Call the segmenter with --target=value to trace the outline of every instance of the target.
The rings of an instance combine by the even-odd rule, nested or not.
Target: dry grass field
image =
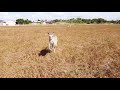
[[[73,25],[69,27],[68,25],[47,25],[43,26],[10,26],[0,27],[0,77],[3,78],[120,78],[120,25]],[[48,37],[47,33],[49,32],[54,32],[57,34],[58,38],[58,46],[56,52],[57,53],[48,53],[46,49],[48,46]]]

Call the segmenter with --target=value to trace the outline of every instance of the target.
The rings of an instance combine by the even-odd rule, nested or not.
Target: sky
[[[39,20],[37,19],[44,20],[48,20],[59,19],[63,19],[78,18],[92,19],[95,18],[103,18],[107,20],[117,20],[119,19],[120,21],[120,12],[0,12],[0,20],[15,20],[20,18],[32,20]]]

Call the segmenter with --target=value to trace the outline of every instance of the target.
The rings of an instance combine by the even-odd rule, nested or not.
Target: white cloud
[[[0,19],[5,20],[15,20],[15,19],[20,17],[20,15],[16,13],[4,12],[0,12]]]
[[[0,16],[4,15],[8,15],[8,12],[0,12]]]

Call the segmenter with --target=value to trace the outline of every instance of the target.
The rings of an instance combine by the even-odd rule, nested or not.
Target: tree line
[[[92,24],[100,24],[107,23],[120,24],[120,20],[106,20],[102,18],[88,19],[76,18],[77,19],[74,18],[66,20],[58,19],[53,20],[56,22],[60,22],[73,23],[80,23],[83,24],[81,23]]]
[[[107,23],[120,24],[120,20],[106,20],[102,18],[89,19],[75,18],[71,18],[73,19],[68,19],[66,20],[62,19],[58,19],[52,20],[54,23],[59,22],[72,23],[76,23],[85,24],[83,23],[90,24],[102,24]],[[16,22],[16,24],[28,24],[32,23],[32,21],[27,19],[26,20],[22,19],[17,19]],[[40,21],[39,18],[38,21]],[[43,21],[43,20],[42,19],[42,21]]]

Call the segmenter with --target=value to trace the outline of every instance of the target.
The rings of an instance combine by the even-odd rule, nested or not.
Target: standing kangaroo
[[[49,37],[49,49],[51,52],[53,49],[55,54],[55,48],[56,50],[58,40],[57,37],[53,31],[52,33],[48,33]]]

